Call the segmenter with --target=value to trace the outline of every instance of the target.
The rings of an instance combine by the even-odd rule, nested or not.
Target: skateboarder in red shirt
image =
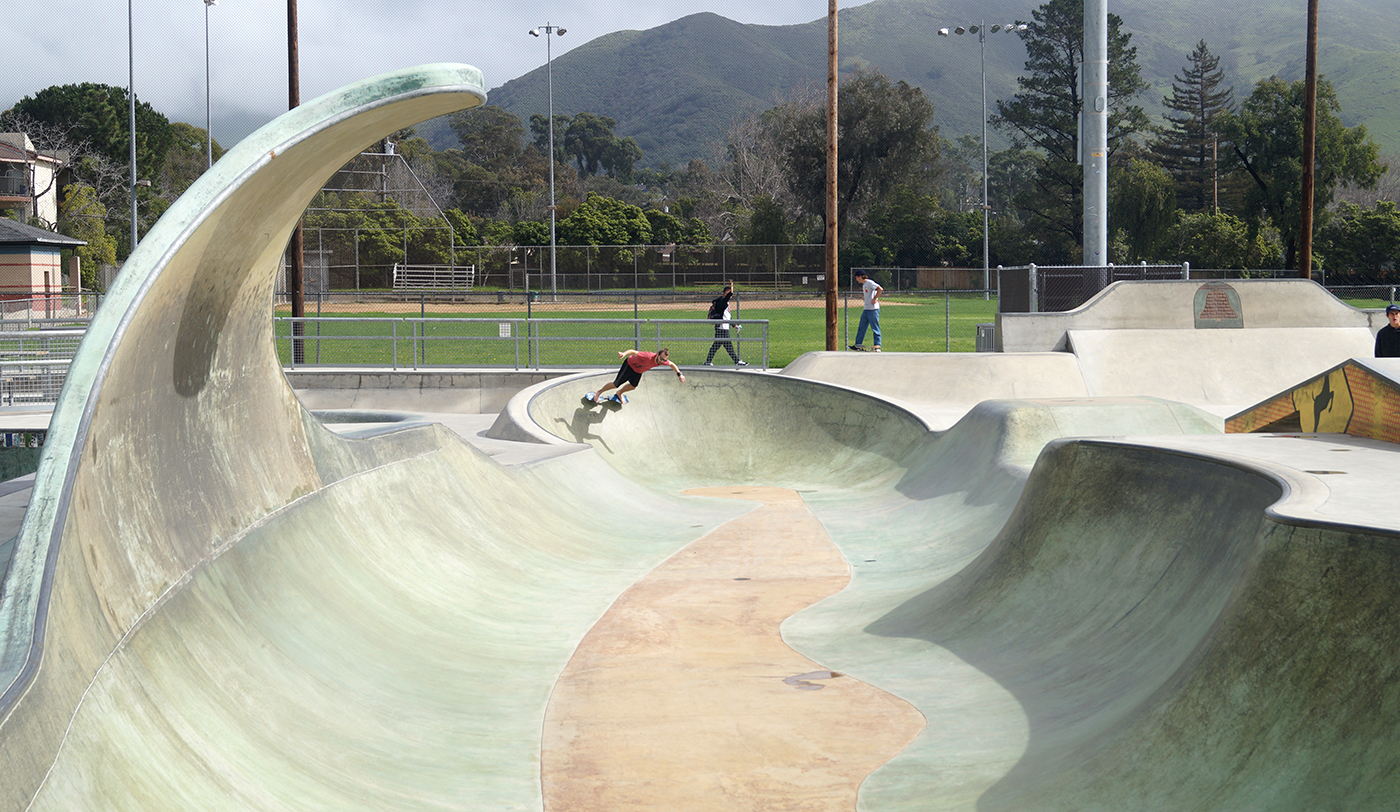
[[[642,374],[652,368],[664,365],[671,366],[682,384],[686,380],[676,364],[669,359],[669,348],[663,348],[656,353],[631,349],[617,353],[623,360],[615,380],[604,385],[596,392],[589,392],[585,397],[585,401],[596,402],[608,400],[624,404],[627,400],[624,393],[634,389],[640,384]],[[616,387],[619,391],[609,398],[602,397],[603,393]]]

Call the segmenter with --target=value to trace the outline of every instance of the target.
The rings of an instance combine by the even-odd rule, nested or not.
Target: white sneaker
[[[714,365],[712,361],[707,361],[703,363],[703,366],[712,366]]]
[[[736,366],[739,367],[743,367],[748,365],[746,361],[740,360],[736,362]]]

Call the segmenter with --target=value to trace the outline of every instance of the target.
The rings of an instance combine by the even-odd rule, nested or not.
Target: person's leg
[[[714,329],[716,341],[714,341],[710,347],[705,361],[705,365],[711,365],[713,361],[714,356],[724,343],[723,341],[719,340],[723,337],[727,337],[727,331],[717,324]]]
[[[717,328],[717,337],[723,340],[715,343],[721,343],[733,361],[737,364],[740,360],[735,350],[733,342],[730,337],[730,330],[726,328]]]
[[[863,309],[858,324],[858,329],[855,341],[853,346],[858,346],[862,345],[865,335],[869,325],[869,315],[870,311]]]
[[[870,314],[870,323],[872,331],[874,349],[879,350],[881,346],[881,333],[879,315],[880,312],[877,308],[876,310],[864,311]]]
[[[631,369],[624,361],[624,366],[614,383],[617,387],[616,397],[620,398],[628,392],[634,389],[640,384],[641,378],[641,374]]]
[[[624,358],[617,374],[612,382],[606,383],[596,391],[594,400],[601,400],[604,393],[626,382],[629,378],[630,367]]]

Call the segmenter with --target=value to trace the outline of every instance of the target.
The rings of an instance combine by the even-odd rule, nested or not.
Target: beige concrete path
[[[546,715],[541,755],[546,812],[693,810],[854,810],[861,780],[912,741],[924,725],[922,716],[902,699],[834,673],[792,651],[781,639],[778,625],[791,614],[845,587],[850,577],[847,563],[797,493],[781,488],[723,487],[692,490],[687,493],[763,501],[763,506],[693,542],[624,593],[583,640],[557,684]]]

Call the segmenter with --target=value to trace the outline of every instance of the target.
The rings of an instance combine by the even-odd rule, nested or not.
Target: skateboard
[[[628,402],[627,396],[623,395],[620,396],[615,394],[599,398],[595,392],[589,392],[582,397],[583,404],[589,407],[597,405],[614,405],[620,406]]]

